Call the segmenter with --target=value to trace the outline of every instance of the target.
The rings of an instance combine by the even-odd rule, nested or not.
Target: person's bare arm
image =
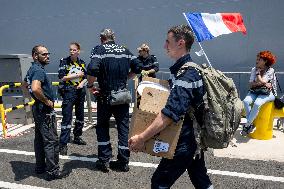
[[[129,80],[134,78],[136,75],[135,73],[131,72],[129,72],[128,77]]]
[[[26,92],[28,92],[28,83],[25,81],[23,81],[21,85],[21,89]]]
[[[84,74],[81,70],[81,72],[68,75],[69,76],[64,76],[62,79],[62,81],[68,81],[74,79],[79,78],[84,76]]]
[[[158,133],[164,129],[174,121],[160,112],[155,119],[147,129],[140,134],[138,135],[136,135],[130,138],[128,142],[129,144],[129,149],[132,151],[136,152],[144,150],[145,142]]]
[[[156,72],[156,70],[155,69],[151,69],[147,71],[150,73],[148,74],[152,74]]]
[[[249,85],[250,88],[257,88],[263,86],[264,86],[264,84],[260,82],[256,81],[252,82],[250,82]]]
[[[92,84],[96,81],[96,77],[88,75],[87,78],[88,84],[89,86],[94,85]]]
[[[80,83],[77,87],[77,89],[83,88],[87,82],[87,79],[85,79],[80,82]]]
[[[32,83],[31,88],[33,93],[36,98],[48,106],[53,107],[53,102],[48,99],[43,93],[41,86],[41,82],[38,80],[33,80]]]
[[[251,82],[250,83],[250,88],[255,88],[264,86],[271,87],[271,85],[265,80],[263,78],[260,73],[259,74],[257,70],[257,73],[255,81]]]

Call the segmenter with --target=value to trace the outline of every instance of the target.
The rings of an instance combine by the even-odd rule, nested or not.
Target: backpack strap
[[[201,148],[202,150],[201,143],[201,128],[194,114],[195,112],[194,108],[191,106],[189,109],[188,113],[189,115],[192,120],[194,131],[195,140],[197,145],[197,147],[195,151],[195,153],[193,157],[195,158],[193,159],[199,158],[200,160],[201,156]]]
[[[189,111],[187,112],[189,116],[192,120],[193,127],[194,129],[194,133],[195,139],[197,146],[194,156],[194,159],[199,158],[201,158],[201,150],[207,150],[206,148],[204,149],[201,144],[201,127],[198,122],[194,114],[195,114],[195,111],[193,107],[191,105],[189,108]],[[177,74],[177,76],[181,74],[186,70],[191,67],[192,68],[196,69],[198,71],[203,71],[204,69],[199,65],[193,62],[186,62],[180,69]]]
[[[181,68],[186,68],[190,67],[195,68],[198,70],[202,70],[201,71],[206,67],[208,66],[205,64],[204,64],[201,66],[193,62],[187,62],[180,68],[183,69]]]

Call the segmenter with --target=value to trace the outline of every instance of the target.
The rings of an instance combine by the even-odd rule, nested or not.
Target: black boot
[[[123,162],[119,160],[115,160],[117,161],[110,161],[109,166],[110,166],[110,170],[111,169],[122,172],[127,172],[129,171],[129,167],[128,163]]]
[[[246,126],[244,126],[241,132],[242,137],[243,136],[246,136],[254,130],[255,126],[251,124],[252,125]]]
[[[40,169],[36,168],[35,171],[36,174],[42,174],[46,172],[46,170],[44,169]]]
[[[73,142],[74,144],[81,145],[86,145],[87,144],[81,137],[77,136],[75,136]]]
[[[60,155],[67,155],[68,148],[67,145],[64,145],[60,146],[59,151],[60,149]]]
[[[108,162],[104,162],[100,160],[99,160],[97,161],[96,162],[96,168],[101,171],[105,173],[109,172],[109,168],[108,170],[109,166],[109,163]]]
[[[58,171],[57,173],[49,174],[48,173],[47,180],[48,181],[50,181],[60,179],[66,178],[69,174],[69,172],[65,171]]]

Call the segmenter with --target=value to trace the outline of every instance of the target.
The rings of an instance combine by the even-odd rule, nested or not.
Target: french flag
[[[197,38],[198,42],[200,42],[204,40],[209,40],[220,35],[227,34],[235,32],[241,32],[246,35],[246,30],[242,17],[240,13],[218,13],[214,14],[204,13],[183,13],[188,22],[193,30]]]

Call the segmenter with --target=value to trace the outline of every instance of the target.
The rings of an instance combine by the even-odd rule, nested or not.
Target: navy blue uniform
[[[73,107],[75,104],[75,114],[76,118],[75,122],[75,126],[73,130],[74,138],[78,137],[82,135],[82,131],[84,124],[84,105],[85,97],[86,93],[85,88],[78,89],[76,88],[82,80],[86,78],[85,75],[84,77],[72,80],[62,82],[61,91],[61,95],[63,99],[62,106],[62,113],[63,117],[61,125],[60,145],[65,147],[70,140],[70,135],[72,123],[72,117]],[[76,62],[72,61],[70,56],[60,60],[60,64],[58,74],[59,79],[61,79],[69,74],[78,73],[76,72],[83,71],[86,76],[85,62],[78,58]]]
[[[110,92],[113,90],[117,91],[117,90],[126,88],[128,74],[130,70],[138,75],[141,71],[141,67],[140,63],[137,59],[129,50],[122,46],[116,44],[112,41],[102,45],[97,46],[92,50],[91,57],[91,61],[87,69],[88,74],[97,78],[100,90],[100,95],[97,99],[97,122],[96,131],[98,143],[98,156],[99,160],[105,163],[109,161],[112,156],[112,150],[110,142],[109,129],[109,121],[112,114],[113,114],[116,121],[118,132],[118,154],[117,159],[122,162],[128,164],[130,154],[128,146],[129,120],[129,104],[125,104],[112,106],[109,103]]]
[[[152,178],[152,188],[170,188],[179,177],[187,170],[190,178],[195,188],[203,189],[207,188],[211,185],[205,165],[203,152],[201,153],[201,157],[193,158],[197,147],[194,134],[193,123],[188,114],[189,107],[192,106],[195,110],[195,114],[198,122],[202,123],[202,111],[204,106],[203,99],[205,91],[201,76],[195,69],[191,68],[181,71],[178,70],[187,62],[192,61],[190,55],[188,54],[179,59],[170,69],[172,75],[170,80],[171,90],[166,106],[162,109],[162,113],[173,120],[174,122],[178,122],[184,116],[184,120],[181,132],[173,159],[169,159],[163,158],[161,161]]]
[[[57,129],[55,119],[55,115],[52,108],[49,107],[35,97],[31,89],[31,85],[32,81],[37,80],[41,82],[41,87],[44,94],[49,100],[54,101],[54,96],[51,83],[44,70],[44,66],[37,62],[33,62],[26,75],[25,80],[28,84],[28,87],[32,97],[36,100],[32,108],[33,115],[35,123],[35,133],[34,146],[36,161],[36,171],[40,172],[46,170],[50,174],[58,174],[59,170],[59,164],[58,166],[59,158],[59,145],[58,140]]]
[[[151,77],[156,78],[156,72],[160,71],[159,70],[159,64],[155,55],[149,55],[149,56],[145,58],[142,56],[138,56],[138,59],[142,62],[143,68],[142,66],[142,70],[148,71],[152,69],[156,70],[155,71],[155,73],[152,73],[147,76]]]

